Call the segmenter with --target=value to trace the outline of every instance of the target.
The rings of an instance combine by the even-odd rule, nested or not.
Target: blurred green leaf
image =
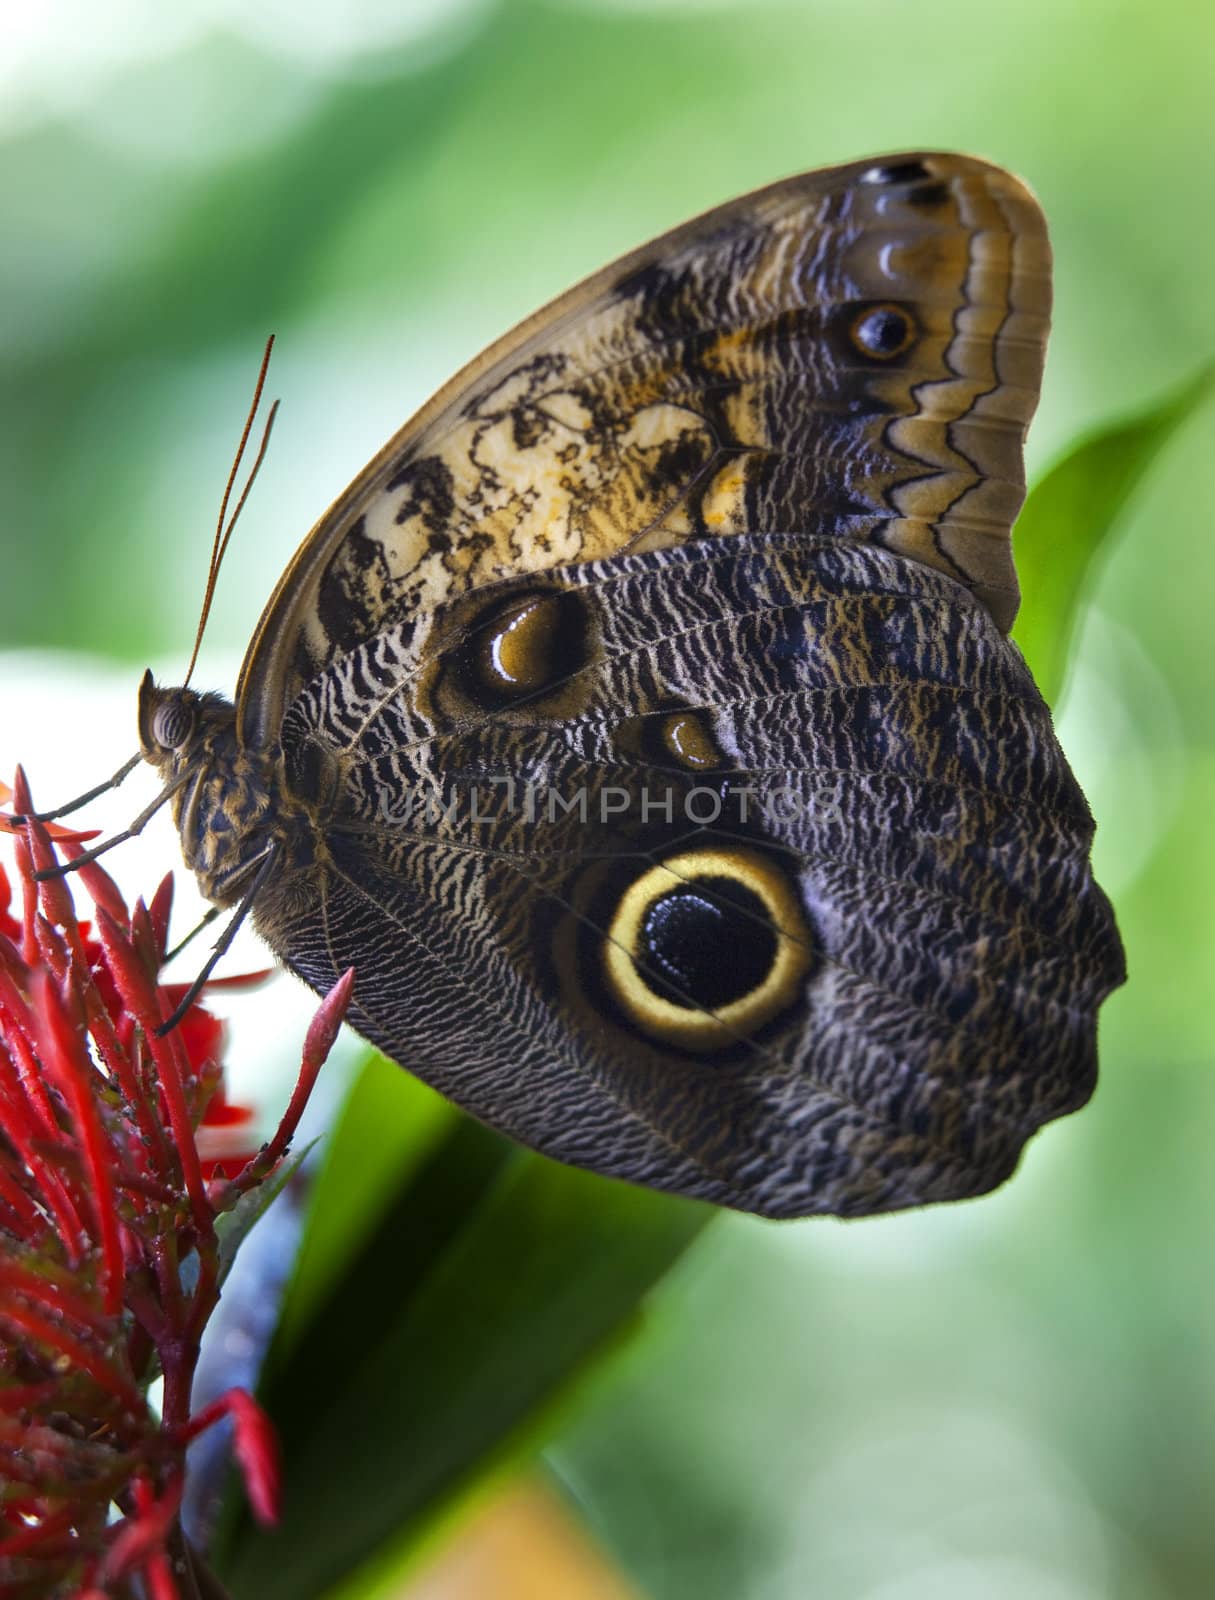
[[[450,1104],[406,1071],[385,1071],[380,1057],[371,1052],[345,1098],[337,1125],[326,1138],[322,1163],[312,1186],[306,1227],[276,1332],[266,1376],[287,1353],[339,1282],[395,1198],[415,1178],[419,1168],[450,1133],[458,1114]]]
[[[1127,504],[1159,451],[1215,388],[1215,364],[1210,364],[1160,401],[1130,419],[1101,428],[1070,451],[1032,488],[1015,527],[1015,546],[1024,600],[1012,635],[1027,658],[1045,698],[1053,703],[1060,692],[1080,598],[1094,559],[1102,551]]]
[[[280,1432],[285,1468],[283,1524],[271,1535],[240,1522],[218,1563],[234,1596],[274,1600],[323,1594],[391,1538],[395,1547],[414,1545],[459,1494],[535,1435],[537,1420],[633,1321],[638,1303],[714,1214],[713,1209],[592,1176],[527,1153],[442,1102],[377,1058],[366,1068],[334,1140],[312,1212],[327,1243],[307,1242],[260,1392]],[[401,1157],[405,1175],[385,1200],[383,1143]],[[346,1223],[362,1243],[338,1271],[335,1244]],[[369,1158],[380,1176],[366,1181]]]

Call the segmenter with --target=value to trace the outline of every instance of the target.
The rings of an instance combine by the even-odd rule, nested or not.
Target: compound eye
[[[193,709],[179,700],[172,699],[161,703],[154,712],[151,727],[152,738],[157,745],[166,750],[178,750],[188,742],[194,727]]]

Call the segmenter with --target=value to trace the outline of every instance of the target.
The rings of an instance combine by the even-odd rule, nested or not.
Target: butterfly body
[[[273,848],[285,867],[316,834],[315,826],[302,825],[301,808],[286,791],[278,774],[282,763],[263,752],[244,750],[237,741],[235,707],[219,694],[200,694],[187,688],[159,689],[148,673],[141,684],[139,715],[141,750],[173,791],[173,817],[181,838],[185,865],[196,874],[203,895],[219,908],[238,905],[258,863]]]
[[[864,1213],[982,1192],[1007,1177],[1032,1131],[1088,1098],[1095,1076],[1095,1007],[1123,973],[1113,917],[1087,866],[1093,824],[1023,660],[1005,635],[1017,601],[1007,530],[1023,493],[1021,440],[1038,391],[1049,303],[1049,255],[1039,211],[1016,179],[968,158],[930,155],[808,174],[708,214],[601,273],[503,340],[420,412],[311,532],[265,611],[231,708],[144,686],[143,750],[183,786],[177,821],[205,892],[228,903],[250,889],[254,922],[284,961],[320,990],[355,966],[354,1026],[477,1116],[559,1160],[773,1216]]]

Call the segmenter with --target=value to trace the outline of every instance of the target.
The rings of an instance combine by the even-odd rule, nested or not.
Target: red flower
[[[166,1038],[156,1036],[184,992],[157,980],[167,941],[171,880],[130,912],[110,877],[94,862],[78,872],[94,900],[96,931],[78,920],[64,878],[33,875],[57,864],[52,834],[69,859],[82,854],[82,835],[32,822],[13,829],[22,905],[15,915],[9,880],[0,866],[0,1592],[7,1596],[104,1596],[138,1576],[152,1600],[176,1598],[175,1566],[192,1559],[177,1524],[187,1443],[223,1414],[234,1419],[236,1454],[254,1510],[264,1522],[275,1519],[278,1484],[273,1434],[252,1397],[236,1389],[192,1418],[189,1398],[203,1330],[219,1298],[220,1258],[216,1219],[269,1177],[285,1153],[348,1003],[354,973],[348,972],[324,1001],[307,1035],[299,1081],[279,1130],[259,1152],[246,1143],[250,1114],[222,1094],[222,1025],[198,1003]],[[164,1375],[160,1415],[146,1402],[149,1383]],[[20,775],[13,795],[22,813],[32,808]]]

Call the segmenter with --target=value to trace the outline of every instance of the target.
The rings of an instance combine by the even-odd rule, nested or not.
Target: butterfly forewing
[[[977,590],[1006,632],[1017,606],[1008,532],[1023,495],[1022,439],[1038,397],[1050,307],[1049,250],[1040,209],[1024,187],[1004,171],[962,156],[925,155],[862,163],[793,178],[714,210],[607,267],[520,326],[457,376],[384,449],[309,534],[267,609],[245,663],[237,701],[245,743],[272,744],[288,704],[317,671],[388,623],[428,613],[452,595],[517,574],[736,532],[801,531],[879,542],[937,567]]]

